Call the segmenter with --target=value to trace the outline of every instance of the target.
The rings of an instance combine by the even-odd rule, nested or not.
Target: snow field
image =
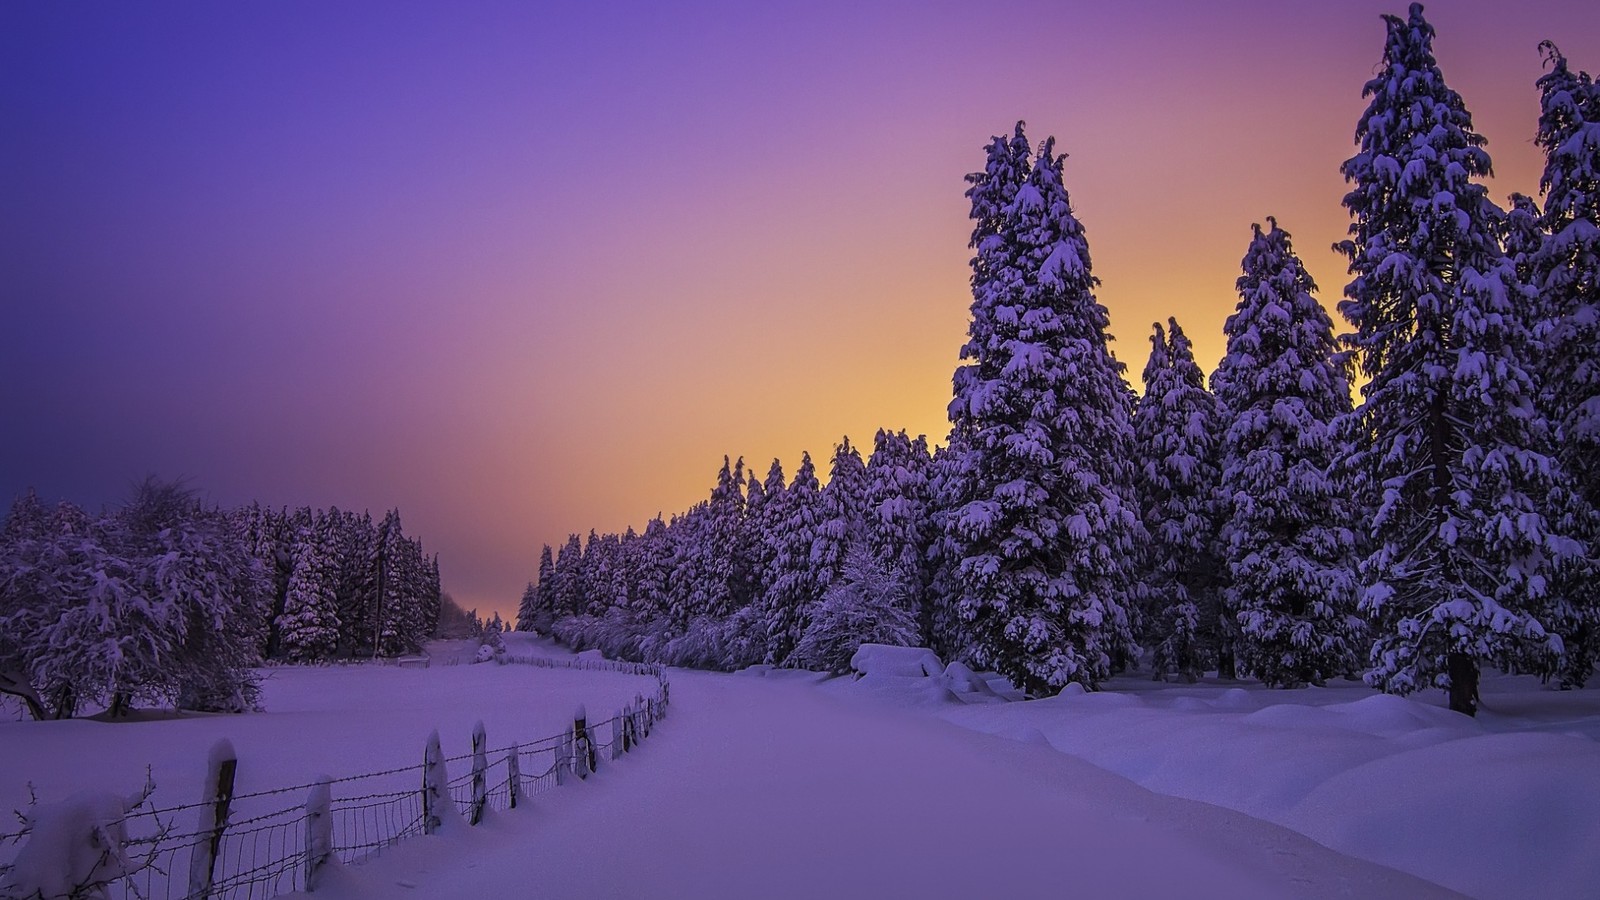
[[[115,723],[84,720],[0,723],[0,756],[6,776],[0,783],[0,811],[27,807],[30,785],[42,803],[56,801],[86,789],[132,794],[144,783],[147,764],[157,788],[151,799],[158,808],[199,801],[210,748],[220,738],[231,740],[238,754],[236,793],[243,794],[312,782],[321,775],[342,777],[421,764],[428,732],[438,729],[446,758],[469,753],[473,725],[482,720],[491,750],[560,734],[571,725],[575,709],[584,704],[602,720],[655,687],[654,678],[605,672],[539,668],[519,665],[442,665],[441,661],[473,655],[463,646],[438,646],[431,669],[365,665],[271,668],[264,671],[263,712],[243,715],[198,715]],[[522,640],[512,653],[545,655],[545,644]],[[493,776],[503,778],[503,758],[490,758]],[[461,760],[450,769],[452,778],[465,773],[468,764]]]

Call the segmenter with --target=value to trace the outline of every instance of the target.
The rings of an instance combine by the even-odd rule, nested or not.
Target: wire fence
[[[652,676],[656,687],[604,721],[588,722],[579,714],[565,733],[490,749],[479,725],[472,752],[446,758],[439,753],[437,732],[430,738],[423,762],[416,765],[243,794],[233,794],[231,749],[214,756],[204,801],[167,807],[149,804],[148,788],[112,827],[73,846],[101,846],[102,857],[74,896],[104,896],[137,900],[257,900],[316,887],[319,872],[332,861],[354,865],[403,840],[441,829],[452,815],[475,826],[487,811],[513,809],[574,779],[588,778],[605,759],[615,760],[648,735],[667,712],[670,687],[660,667],[611,661],[514,658],[503,663]],[[0,834],[0,898],[32,898],[12,885],[11,870],[32,834],[26,823],[20,830]],[[61,860],[62,871],[74,871],[74,864]]]

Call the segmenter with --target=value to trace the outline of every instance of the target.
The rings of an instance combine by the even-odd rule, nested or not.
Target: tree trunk
[[[20,671],[0,670],[0,694],[6,694],[18,697],[24,702],[33,720],[38,721],[46,720],[47,716],[44,706],[25,674]]]
[[[1477,711],[1479,670],[1476,659],[1469,654],[1452,652],[1447,657],[1447,672],[1450,682],[1448,694],[1450,710],[1475,717]]]

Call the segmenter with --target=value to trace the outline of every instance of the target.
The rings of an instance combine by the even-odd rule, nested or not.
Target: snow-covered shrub
[[[788,660],[787,665],[840,674],[848,673],[852,657],[863,644],[870,643],[906,646],[915,643],[918,633],[916,621],[907,609],[905,588],[893,573],[887,571],[858,543],[847,553],[842,571],[812,612],[809,624]]]
[[[258,695],[255,673],[264,625],[262,573],[234,528],[220,512],[202,507],[192,491],[151,479],[138,487],[126,507],[94,518],[65,503],[49,519],[18,528],[0,549],[0,632],[8,635],[0,668],[22,676],[52,706],[55,716],[71,716],[82,701],[106,704],[116,716],[137,700],[168,702],[183,707],[216,711],[253,709]]]

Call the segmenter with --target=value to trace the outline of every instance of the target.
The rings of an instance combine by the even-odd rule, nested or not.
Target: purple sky
[[[217,502],[402,509],[407,529],[440,555],[447,588],[467,605],[511,611],[542,545],[591,528],[614,532],[701,499],[726,452],[763,470],[778,455],[791,475],[802,448],[823,459],[842,433],[867,446],[879,425],[944,437],[950,375],[967,321],[964,174],[981,165],[985,141],[1023,117],[1035,139],[1057,135],[1124,360],[1140,370],[1149,322],[1176,314],[1211,367],[1251,223],[1276,214],[1332,302],[1346,277],[1328,246],[1344,234],[1339,163],[1348,156],[1364,83],[1382,56],[1381,12],[1405,13],[1402,2],[892,3],[714,4],[52,3],[0,3],[0,498],[30,487],[98,509],[146,473],[185,478]],[[1427,5],[1445,75],[1466,100],[1498,166],[1493,195],[1537,191],[1537,41],[1555,38],[1576,68],[1600,71],[1600,3],[1437,2]]]

